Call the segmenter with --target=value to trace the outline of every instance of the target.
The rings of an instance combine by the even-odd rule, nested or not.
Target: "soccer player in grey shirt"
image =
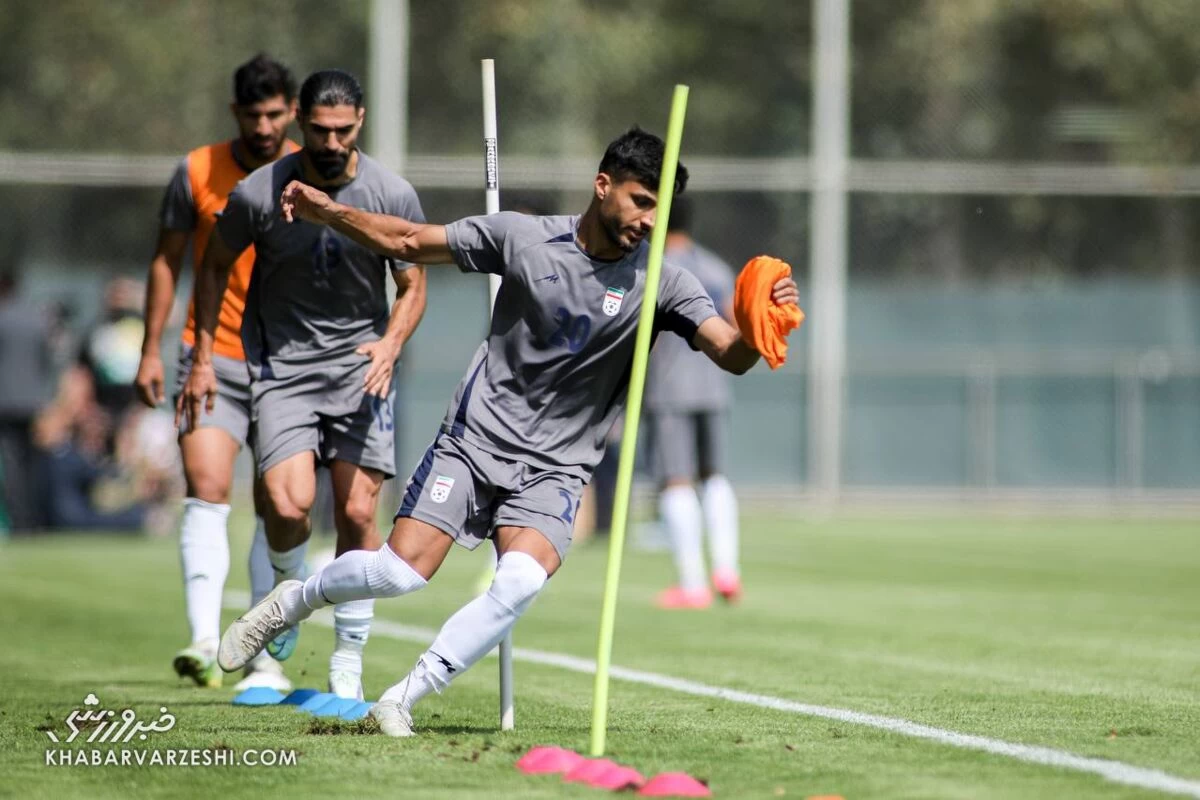
[[[736,495],[723,472],[731,391],[727,375],[708,359],[690,350],[678,337],[664,337],[656,343],[648,367],[645,402],[652,469],[660,485],[659,514],[670,536],[680,583],[660,593],[656,603],[663,608],[704,608],[711,604],[712,594],[705,580],[701,539],[703,530],[708,536],[713,569],[712,584],[719,594],[731,603],[740,597],[741,585],[737,562],[738,532]],[[692,210],[686,196],[671,208],[665,254],[666,261],[693,274],[725,317],[732,320],[734,271],[715,254],[695,242],[690,234]],[[696,480],[703,489],[698,495]]]
[[[333,69],[312,74],[300,88],[299,101],[303,149],[254,172],[236,186],[216,226],[197,276],[195,295],[197,339],[193,366],[180,398],[180,411],[198,419],[202,403],[212,409],[218,385],[213,370],[213,332],[231,263],[251,243],[256,253],[241,334],[251,378],[251,398],[258,468],[266,494],[265,513],[270,558],[278,581],[299,577],[303,564],[303,546],[309,536],[317,462],[328,464],[332,478],[338,553],[364,548],[374,553],[382,544],[375,520],[381,481],[394,475],[394,365],[425,310],[425,268],[371,250],[330,227],[308,224],[287,225],[280,213],[283,186],[300,181],[319,187],[344,205],[422,222],[422,209],[410,184],[360,151],[355,145],[364,117],[361,88],[353,75]],[[373,615],[373,600],[363,596],[335,607],[336,646],[330,662],[330,690],[340,696],[361,698],[362,653]],[[267,650],[281,661],[295,648],[295,628],[273,639]],[[385,288],[389,271],[399,291],[389,313]]]
[[[226,528],[237,453],[252,440],[250,380],[240,336],[243,311],[254,260],[253,248],[248,249],[234,262],[223,298],[214,340],[213,363],[220,399],[210,414],[202,415],[199,426],[180,428],[178,439],[187,489],[179,537],[186,614],[191,632],[191,644],[176,654],[172,664],[178,675],[190,677],[200,686],[220,686],[222,675],[215,662],[220,632],[223,587],[229,570],[230,552]],[[161,206],[158,245],[148,273],[142,354],[134,384],[142,401],[153,408],[165,399],[161,338],[173,305],[188,238],[193,238],[193,264],[200,264],[213,227],[236,184],[253,170],[299,149],[286,135],[296,113],[296,83],[287,67],[260,54],[235,70],[233,111],[240,137],[197,148],[182,159],[169,182]],[[274,582],[257,484],[254,493],[257,522],[249,557],[251,606],[273,589]],[[261,686],[287,692],[292,687],[279,664],[266,653],[247,665],[246,677],[235,686],[238,691]],[[183,332],[174,389],[176,400],[189,371],[195,339],[192,308]]]
[[[283,192],[285,218],[320,223],[388,256],[426,264],[453,262],[463,271],[503,276],[488,336],[472,360],[435,439],[412,476],[386,547],[344,554],[308,580],[285,582],[225,631],[217,659],[224,670],[236,670],[278,632],[327,605],[371,597],[391,597],[418,590],[434,575],[454,542],[470,548],[494,537],[500,557],[491,587],[452,616],[409,675],[384,693],[371,712],[386,735],[412,735],[411,706],[430,692],[438,692],[493,648],[527,609],[566,555],[580,493],[601,455],[605,434],[625,404],[648,255],[645,239],[654,223],[664,148],[660,138],[635,128],[610,144],[600,164],[588,209],[580,216],[535,217],[512,213],[465,219],[443,226],[361,211],[336,202],[313,187],[293,182]],[[664,264],[655,317],[656,328],[679,335],[729,372],[744,373],[760,357],[716,311],[706,292],[689,272]],[[773,302],[796,303],[799,292],[787,278],[774,285]],[[687,170],[679,165],[676,192],[686,187]]]

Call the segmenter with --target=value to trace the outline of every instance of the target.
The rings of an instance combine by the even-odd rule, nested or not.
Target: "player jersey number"
[[[394,409],[390,397],[372,397],[372,413],[381,432],[390,432],[394,430]]]
[[[342,243],[325,229],[314,243],[311,252],[314,276],[314,284],[321,288],[332,288],[332,276],[342,259]]]
[[[590,318],[584,315],[574,316],[565,308],[559,306],[555,315],[556,328],[549,340],[552,346],[565,346],[572,353],[580,353],[590,334],[591,323]]]
[[[559,489],[558,491],[565,504],[565,508],[560,515],[561,519],[570,524],[574,524],[574,517],[578,512],[579,507],[582,498],[575,499],[570,492],[564,489]]]

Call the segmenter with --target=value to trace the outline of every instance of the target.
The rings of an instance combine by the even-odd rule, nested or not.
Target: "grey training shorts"
[[[214,354],[213,364],[218,386],[218,395],[211,413],[202,408],[199,428],[215,427],[225,431],[242,447],[250,441],[251,417],[251,381],[246,362]],[[173,401],[176,405],[192,367],[193,359],[193,348],[185,345],[181,348],[175,378]],[[180,435],[190,432],[186,415],[181,420],[179,430]]]
[[[442,433],[431,444],[408,482],[403,500],[395,518],[408,517],[431,524],[453,537],[459,545],[471,550],[492,536],[496,528],[505,526],[528,527],[538,530],[554,547],[560,559],[564,560],[571,543],[574,523],[584,485],[583,478],[556,471],[540,469],[518,461],[498,457],[461,439]]]
[[[648,444],[655,478],[661,482],[673,479],[694,480],[724,473],[728,422],[727,412],[721,410],[681,411],[656,411],[647,415]]]
[[[382,472],[388,478],[395,476],[395,377],[384,399],[366,395],[363,388],[364,378],[371,362],[361,357],[350,362],[314,365],[284,378],[263,377],[252,384],[256,448],[260,475],[298,453],[313,451],[321,465],[340,460]]]

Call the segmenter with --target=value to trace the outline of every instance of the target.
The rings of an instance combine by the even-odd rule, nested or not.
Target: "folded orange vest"
[[[772,369],[776,369],[787,361],[787,335],[802,324],[805,316],[798,306],[790,303],[778,306],[772,299],[772,291],[776,282],[791,275],[791,266],[780,259],[767,256],[757,256],[745,264],[736,281],[734,304],[735,319],[743,338],[762,355]]]

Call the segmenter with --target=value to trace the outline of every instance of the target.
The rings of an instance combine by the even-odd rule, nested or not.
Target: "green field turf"
[[[614,664],[790,700],[901,718],[939,728],[1114,760],[1200,782],[1200,532],[1194,522],[946,519],[804,521],[761,515],[744,520],[744,564],[748,593],[742,606],[701,612],[661,612],[652,607],[653,596],[670,578],[669,556],[630,551],[625,561]],[[0,795],[19,797],[282,797],[423,798],[602,797],[598,790],[520,774],[512,763],[529,746],[546,743],[587,748],[592,677],[550,666],[516,663],[518,731],[498,733],[496,664],[489,659],[416,710],[418,737],[408,740],[316,730],[310,717],[285,708],[242,709],[229,706],[232,690],[198,690],[175,679],[169,661],[186,636],[174,542],[102,537],[57,537],[0,544]],[[1167,795],[1108,782],[1098,776],[1028,763],[867,727],[614,681],[609,741],[611,755],[647,774],[683,769],[708,781],[717,797],[973,798],[1150,797]],[[178,722],[141,748],[295,748],[298,765],[278,768],[47,767],[45,727],[65,733],[64,718],[91,691],[109,708],[131,707],[150,720],[166,705]],[[517,645],[593,659],[605,549],[581,545],[516,630]],[[415,596],[378,603],[380,618],[434,628],[467,597],[485,556],[456,550],[430,588]],[[367,695],[372,698],[407,671],[422,647],[377,634],[367,647]],[[322,687],[333,632],[310,623],[287,670],[297,684]],[[244,589],[245,538],[234,546],[231,586]]]

